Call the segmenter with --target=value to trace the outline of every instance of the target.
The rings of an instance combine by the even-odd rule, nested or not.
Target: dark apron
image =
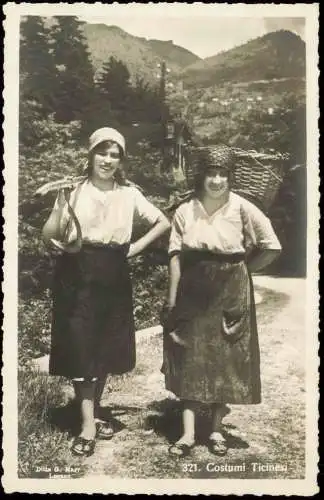
[[[164,358],[162,370],[165,374],[166,388],[176,394],[178,398],[209,403],[235,403],[240,404],[259,403],[261,399],[260,368],[260,359],[253,288],[252,281],[244,260],[244,255],[216,255],[209,252],[192,251],[181,254],[181,277],[178,289],[176,305],[172,315],[172,320],[164,331]],[[173,342],[168,334],[171,326],[187,345],[183,347]]]
[[[135,365],[135,332],[133,314],[132,290],[127,259],[128,245],[114,247],[107,245],[97,246],[84,243],[80,252],[76,254],[64,254],[58,258],[53,287],[52,341],[50,359],[50,374],[76,378],[91,379],[95,377],[105,377],[108,373],[119,374],[132,370]]]

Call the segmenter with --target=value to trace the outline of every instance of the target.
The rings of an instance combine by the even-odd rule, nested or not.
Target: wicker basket
[[[285,162],[288,158],[278,153],[272,154],[259,153],[255,151],[247,151],[232,148],[236,168],[233,171],[231,182],[231,190],[245,197],[267,212],[271,206],[283,181],[285,170]],[[199,171],[199,166],[207,162],[211,166],[217,166],[217,156],[213,154],[213,146],[204,146],[200,147],[193,147],[187,148],[186,154],[185,171],[188,187],[192,189],[195,172]]]

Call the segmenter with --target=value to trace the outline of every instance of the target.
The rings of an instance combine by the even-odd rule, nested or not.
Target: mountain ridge
[[[134,36],[114,25],[84,23],[83,28],[95,69],[99,74],[103,64],[109,60],[110,55],[123,61],[129,69],[133,82],[138,78],[142,78],[151,84],[157,85],[160,71],[158,65],[164,60],[170,71],[169,79],[176,82],[180,80],[185,87],[189,89],[197,85],[205,88],[229,81],[243,81],[264,80],[289,77],[304,77],[306,69],[306,59],[305,42],[296,34],[287,30],[278,30],[250,40],[245,43],[231,49],[223,51],[203,59],[181,46],[174,44],[172,40],[160,40]]]
[[[196,84],[207,86],[237,79],[240,81],[247,81],[257,79],[269,79],[289,77],[304,77],[306,70],[306,51],[305,42],[297,35],[287,30],[278,30],[253,39],[239,46],[229,50],[221,52],[197,62],[190,66],[183,69],[179,76],[187,85],[192,86]]]
[[[277,30],[250,40],[231,49],[222,51],[206,58],[201,58],[184,47],[174,44],[172,40],[160,40],[135,36],[130,34],[118,26],[101,23],[88,23],[81,20],[81,26],[95,71],[95,79],[100,73],[103,65],[112,56],[126,64],[133,84],[138,78],[157,88],[161,74],[160,64],[164,60],[169,71],[167,80],[176,84],[181,83],[178,87],[179,91],[183,89],[189,90],[196,87],[206,88],[229,82],[245,82],[257,80],[269,80],[294,77],[306,78],[306,49],[305,42],[296,34],[288,30]],[[46,25],[52,24],[51,18],[45,18]]]
[[[197,62],[200,58],[186,49],[176,45],[171,41],[163,41],[134,36],[114,25],[84,23],[82,28],[87,41],[92,61],[96,72],[100,72],[103,64],[108,61],[111,56],[121,60],[127,65],[133,80],[139,77],[143,78],[149,82],[157,82],[158,65],[163,59],[171,71],[178,74],[188,63]]]

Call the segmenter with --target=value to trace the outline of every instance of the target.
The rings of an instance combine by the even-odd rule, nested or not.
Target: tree
[[[132,96],[132,91],[130,81],[130,74],[126,65],[121,61],[111,56],[108,62],[104,63],[100,74],[97,80],[97,87],[99,95],[103,100],[109,101],[112,110],[116,112],[121,121],[126,121],[129,116],[131,96]]]
[[[20,102],[27,101],[27,100],[37,102],[41,107],[41,111],[45,116],[53,109],[53,95],[52,90],[56,72],[53,59],[50,50],[50,30],[44,24],[44,18],[37,16],[27,16],[22,20],[21,27],[20,60]]]
[[[154,123],[159,121],[161,116],[161,109],[162,103],[158,91],[150,86],[143,78],[137,77],[135,84],[132,90],[131,107],[133,119],[139,121],[153,122]]]
[[[56,68],[56,84],[55,88],[56,118],[62,122],[68,122],[72,120],[85,120],[90,110],[93,103],[94,93],[94,72],[85,38],[82,29],[83,23],[79,22],[77,18],[73,16],[60,16],[55,18],[56,24],[51,28],[52,44],[52,52],[54,61]]]

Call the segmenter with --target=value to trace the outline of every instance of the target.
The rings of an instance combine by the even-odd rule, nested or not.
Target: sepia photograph
[[[284,494],[311,495],[318,493],[318,279],[319,247],[318,4],[118,4],[8,4],[4,6],[4,154],[3,377],[3,485],[6,492],[51,493]]]

